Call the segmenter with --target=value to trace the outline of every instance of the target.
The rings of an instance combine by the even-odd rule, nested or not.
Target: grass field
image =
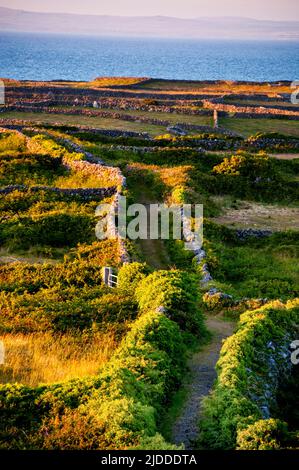
[[[120,110],[112,110],[122,114],[128,114],[134,116],[146,117],[152,119],[158,119],[168,121],[172,124],[181,123],[185,123],[195,125],[207,125],[211,126],[213,124],[211,116],[193,115],[189,115],[178,113],[153,112],[133,110],[124,111]]]
[[[223,137],[217,140],[212,132],[204,139],[219,151],[203,152],[194,147],[198,142],[188,138],[159,139],[155,142],[140,138],[103,136],[93,132],[68,132],[65,128],[41,129],[44,124],[83,125],[94,128],[145,131],[153,136],[166,133],[166,127],[121,119],[59,114],[11,112],[0,117],[27,121],[37,131],[1,131],[0,136],[0,186],[20,184],[31,186],[41,183],[65,188],[102,187],[118,184],[123,174],[126,184],[122,192],[129,204],[144,204],[143,218],[138,206],[127,215],[131,224],[127,240],[95,238],[95,225],[110,226],[105,214],[112,209],[101,205],[112,202],[112,197],[103,199],[92,192],[80,196],[46,190],[32,191],[9,189],[3,191],[0,200],[0,334],[6,358],[0,369],[0,448],[30,450],[142,449],[169,450],[188,441],[186,449],[197,447],[196,436],[189,439],[189,430],[201,433],[201,397],[209,397],[215,377],[215,367],[224,338],[233,333],[234,324],[223,321],[232,318],[236,321],[246,308],[254,310],[269,299],[287,301],[299,296],[298,243],[299,215],[298,202],[298,161],[288,159],[294,139],[285,139],[285,158],[270,158],[264,153],[251,152],[253,145],[238,153],[232,149],[239,139]],[[151,204],[204,204],[204,230],[203,251],[186,250],[183,238],[176,241],[170,232],[168,241],[155,236],[149,239],[135,240],[133,233],[142,232],[141,222],[150,221]],[[262,353],[260,376],[267,380],[267,363],[274,369],[264,350],[273,356],[268,342],[273,341],[283,368],[280,344],[269,320],[264,334],[260,327],[249,332],[256,343],[245,342],[240,348],[240,392],[222,396],[227,405],[238,403],[227,418],[227,426],[238,422],[247,408],[248,384],[252,378],[252,365],[244,362],[244,350],[253,361]],[[293,121],[262,119],[238,119],[232,117],[221,119],[221,125],[247,136],[260,131],[277,131],[298,136],[298,123]],[[210,117],[125,110],[121,113],[195,124],[210,124]],[[243,237],[228,228],[269,229],[276,232],[268,237]],[[107,286],[101,269],[110,266],[117,277],[117,286]],[[280,316],[279,333],[285,342],[288,318]],[[238,357],[232,344],[228,370],[228,380]],[[119,169],[94,164],[86,152]],[[156,144],[160,147],[148,152],[133,148]],[[216,438],[221,437],[220,418],[214,422]],[[102,85],[131,84],[104,79]],[[270,407],[271,403],[265,393],[261,404]],[[221,415],[223,408],[214,407],[212,416]],[[296,393],[287,385],[293,404]],[[170,228],[175,227],[175,220],[170,216]],[[151,232],[152,225],[147,225],[145,233]],[[187,395],[181,385],[189,387]],[[113,199],[116,207],[121,199]]]
[[[258,119],[242,118],[227,117],[218,119],[221,126],[236,132],[246,137],[253,135],[259,132],[278,132],[286,135],[299,136],[299,121],[292,121],[285,119],[264,119],[260,118]]]
[[[166,128],[162,126],[154,125],[143,123],[124,121],[110,118],[92,117],[72,115],[52,114],[41,113],[19,112],[12,111],[14,112],[9,112],[1,113],[1,119],[18,119],[30,122],[54,123],[70,125],[81,125],[95,128],[104,129],[118,130],[140,132],[146,132],[153,136],[162,134],[166,132]]]
[[[180,91],[184,90],[192,92],[193,91],[203,93],[237,93],[235,94],[244,93],[260,93],[264,94],[275,95],[278,93],[290,93],[292,90],[287,86],[276,86],[267,84],[235,83],[232,81],[224,81],[217,83],[208,83],[204,81],[193,82],[191,81],[169,80],[166,81],[154,79],[153,80],[139,84],[137,88],[144,89],[169,90]]]
[[[37,113],[12,111],[10,112],[1,113],[1,119],[18,119],[30,122],[56,123],[70,125],[82,125],[96,128],[140,132],[146,132],[153,136],[161,135],[166,132],[166,126],[156,125],[138,122],[132,122],[119,119],[84,116],[55,114]],[[257,119],[226,117],[219,119],[219,124],[223,127],[238,133],[246,137],[253,135],[259,132],[278,132],[286,135],[299,136],[299,121],[292,121],[281,119]],[[211,118],[208,116],[190,116],[178,114],[164,113],[148,113],[140,111],[123,111],[123,114],[128,114],[140,116],[146,116],[155,119],[167,120],[173,124],[181,122],[199,125],[211,125]]]
[[[5,365],[0,368],[0,383],[6,383],[17,382],[25,384],[29,386],[35,386],[69,380],[75,378],[84,377],[88,375],[94,375],[98,373],[100,368],[109,360],[116,346],[116,342],[113,333],[100,333],[82,336],[66,334],[61,336],[46,332],[44,333],[20,334],[4,334],[1,338],[5,346],[6,358]]]

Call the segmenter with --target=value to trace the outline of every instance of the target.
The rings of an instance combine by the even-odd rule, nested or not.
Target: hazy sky
[[[12,8],[45,12],[64,12],[94,14],[123,15],[160,15],[175,16],[189,18],[203,16],[241,16],[260,19],[285,20],[299,20],[299,0],[49,0],[0,0],[0,6],[4,6]]]

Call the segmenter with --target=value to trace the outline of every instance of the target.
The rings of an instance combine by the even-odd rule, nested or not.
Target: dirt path
[[[169,269],[171,264],[166,247],[163,241],[159,239],[155,240],[150,239],[149,235],[150,231],[150,204],[158,204],[159,202],[151,190],[151,188],[145,185],[141,177],[140,179],[133,189],[134,193],[134,199],[136,203],[143,204],[147,210],[148,222],[147,226],[148,230],[148,240],[136,240],[135,242],[140,253],[147,264],[156,270]],[[130,175],[127,175],[128,180]]]
[[[189,364],[191,380],[184,385],[187,389],[187,399],[180,415],[175,422],[172,430],[173,438],[173,442],[178,445],[183,443],[186,449],[191,449],[198,437],[198,424],[201,411],[202,399],[208,395],[216,378],[215,366],[218,360],[221,347],[224,339],[233,334],[236,323],[226,322],[220,318],[214,317],[209,317],[206,322],[208,328],[213,335],[212,340],[190,359]]]
[[[147,264],[156,270],[169,269],[170,265],[170,262],[166,248],[162,240],[154,240],[150,239],[149,235],[150,233],[149,229],[150,225],[149,217],[150,209],[150,203],[142,201],[142,204],[147,208],[148,218],[148,240],[137,240],[136,242],[139,248],[141,253]]]
[[[286,160],[291,160],[299,158],[299,154],[298,153],[294,153],[290,154],[284,153],[286,154],[271,154],[270,156],[274,157],[274,158]]]

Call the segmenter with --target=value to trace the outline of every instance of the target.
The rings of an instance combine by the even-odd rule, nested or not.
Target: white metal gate
[[[113,272],[113,268],[109,267],[104,267],[102,277],[103,277],[103,281],[105,284],[106,285],[111,288],[116,288],[118,284],[118,276]]]

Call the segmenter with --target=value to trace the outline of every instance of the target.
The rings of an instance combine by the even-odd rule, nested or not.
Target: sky
[[[0,0],[0,6],[31,11],[50,12],[61,12],[85,14],[113,15],[128,16],[151,16],[158,15],[173,16],[185,18],[192,18],[206,16],[235,16],[260,19],[265,20],[288,20],[299,21],[299,0],[182,0],[89,0],[4,0]]]

